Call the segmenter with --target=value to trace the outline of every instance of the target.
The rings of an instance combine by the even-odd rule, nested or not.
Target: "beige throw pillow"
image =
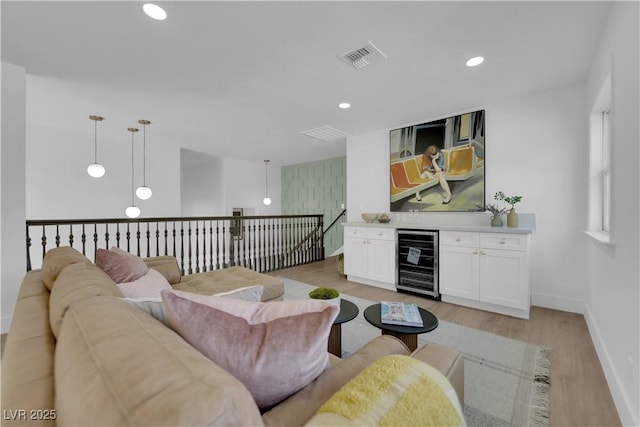
[[[109,275],[115,283],[130,282],[138,279],[146,274],[150,270],[142,259],[116,247],[112,247],[110,250],[98,249],[96,253],[96,265]]]
[[[260,408],[268,408],[290,396],[308,384],[324,371],[328,363],[327,343],[331,327],[339,311],[337,306],[318,300],[304,300],[282,301],[263,303],[224,298],[210,298],[205,305],[197,295],[174,290],[163,290],[162,297],[170,326],[195,348],[242,382],[251,393]]]

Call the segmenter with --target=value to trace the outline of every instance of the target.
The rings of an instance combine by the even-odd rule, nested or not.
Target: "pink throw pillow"
[[[110,250],[98,249],[96,255],[96,265],[109,275],[116,284],[124,282],[130,282],[138,279],[145,275],[150,270],[141,258],[127,252],[116,247],[112,247]]]
[[[173,290],[165,290],[161,293],[169,325],[195,348],[242,382],[251,393],[260,408],[268,408],[290,396],[308,384],[324,371],[328,364],[327,346],[330,329],[339,311],[338,306],[319,300],[297,300],[262,303],[226,298],[209,298],[205,303],[194,294]]]
[[[160,298],[161,292],[164,289],[172,289],[170,284],[162,274],[154,269],[150,269],[147,273],[138,279],[130,282],[124,282],[116,284],[126,298]]]

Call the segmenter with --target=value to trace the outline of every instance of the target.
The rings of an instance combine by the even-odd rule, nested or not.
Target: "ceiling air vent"
[[[360,69],[370,64],[370,63],[380,61],[386,59],[386,55],[377,48],[369,41],[366,44],[354,50],[342,55],[338,55],[339,58],[356,70]]]
[[[323,126],[321,127],[301,132],[302,134],[318,139],[325,141],[330,141],[351,136],[350,134],[328,126]]]

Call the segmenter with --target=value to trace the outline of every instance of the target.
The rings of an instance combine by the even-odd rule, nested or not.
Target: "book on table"
[[[407,303],[392,301],[381,301],[381,323],[386,324],[405,326],[422,327],[423,325],[422,317],[416,304],[412,303]]]

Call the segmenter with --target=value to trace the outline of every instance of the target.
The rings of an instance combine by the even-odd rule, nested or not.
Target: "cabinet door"
[[[450,246],[440,246],[440,292],[441,294],[476,300],[479,298],[479,252],[477,248]]]
[[[489,303],[522,309],[529,309],[529,263],[527,253],[517,251],[486,249],[480,249],[480,300]]]
[[[367,275],[368,262],[367,249],[366,238],[349,238],[345,237],[344,242],[344,274],[360,277],[366,277]]]
[[[369,257],[368,262],[368,278],[378,281],[395,285],[396,268],[395,261],[396,256],[395,249],[395,241],[369,239],[367,244]]]

